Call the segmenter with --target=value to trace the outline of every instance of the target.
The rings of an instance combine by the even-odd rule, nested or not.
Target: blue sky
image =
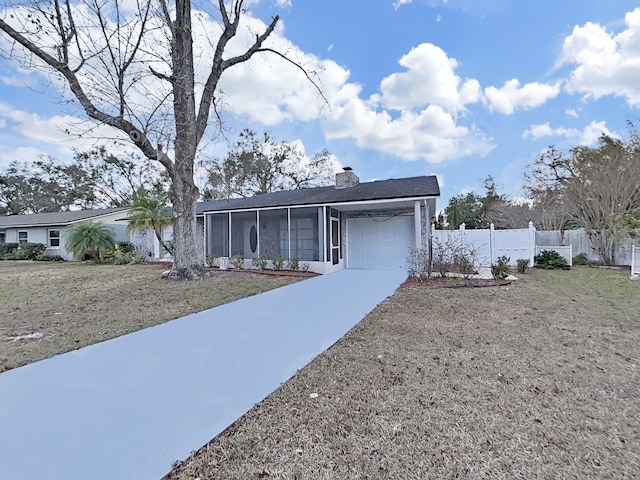
[[[343,165],[352,166],[362,181],[437,173],[442,183],[442,208],[450,196],[480,188],[480,179],[492,174],[510,195],[519,195],[524,170],[546,146],[555,145],[561,148],[593,143],[601,132],[624,136],[627,120],[636,120],[640,103],[640,12],[635,1],[574,0],[529,2],[510,0],[338,0],[255,0],[250,2],[247,30],[258,29],[275,14],[281,15],[281,26],[270,43],[315,72],[329,105],[325,105],[299,72],[273,57],[261,57],[223,76],[224,114],[230,140],[244,127],[269,131],[276,139],[301,142],[309,155],[326,146]],[[68,124],[76,125],[75,115],[85,118],[47,78],[0,59],[0,167],[15,159],[29,159],[42,153],[68,160],[72,148],[87,148],[94,140],[76,141],[63,134]],[[221,155],[226,147],[214,142],[207,144],[202,154]],[[111,135],[103,126],[93,136]]]

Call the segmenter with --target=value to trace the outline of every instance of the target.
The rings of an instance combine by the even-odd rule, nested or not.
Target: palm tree
[[[162,240],[162,230],[163,226],[173,225],[173,214],[172,209],[166,204],[168,203],[166,193],[155,191],[147,191],[141,188],[136,193],[128,210],[129,221],[127,229],[128,232],[150,228],[153,230],[160,244],[167,252],[172,253],[172,247]]]
[[[88,221],[76,224],[70,227],[67,232],[65,246],[67,251],[72,253],[76,256],[81,256],[87,253],[91,255],[92,259],[97,263],[101,263],[101,252],[115,246],[116,236],[114,230],[100,222],[94,222]]]

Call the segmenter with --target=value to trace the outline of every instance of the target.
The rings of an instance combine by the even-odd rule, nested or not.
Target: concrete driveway
[[[270,394],[313,358],[337,341],[379,303],[393,292],[406,277],[404,272],[344,270],[284,287],[13,370],[0,374],[0,469],[2,478],[28,480],[91,480],[157,480],[170,470],[174,461],[182,459],[217,435],[254,405]]]

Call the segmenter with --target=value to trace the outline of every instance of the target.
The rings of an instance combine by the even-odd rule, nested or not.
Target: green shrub
[[[45,245],[41,243],[22,243],[19,248],[14,254],[20,254],[21,258],[19,259],[35,260],[37,256],[38,256],[44,253],[46,249]]]
[[[206,254],[206,262],[207,266],[212,267],[216,266],[217,256],[212,254],[208,254],[207,256]]]
[[[298,257],[294,257],[294,258],[289,259],[288,264],[288,268],[293,271],[295,271],[299,270],[300,266],[300,260]]]
[[[516,261],[517,265],[517,269],[518,273],[525,273],[527,268],[529,265],[529,259],[517,259]]]
[[[499,280],[504,280],[510,273],[510,266],[509,268],[510,257],[502,256],[497,259],[496,263],[491,266],[491,272],[494,279]]]
[[[304,262],[306,263],[303,263],[300,269],[303,272],[308,272],[310,268],[310,264],[308,262]]]
[[[240,269],[244,268],[244,256],[241,254],[235,254],[237,255],[233,255],[230,259],[230,262],[234,268]]]
[[[590,262],[588,256],[584,253],[580,253],[573,258],[573,265],[584,266],[589,265]]]
[[[116,248],[120,251],[124,253],[132,253],[136,252],[136,248],[134,244],[128,241],[120,241],[116,242]]]
[[[262,254],[258,256],[253,258],[252,261],[252,265],[261,269],[261,270],[265,270],[267,269],[268,261],[267,257]]]
[[[569,270],[570,266],[565,258],[561,256],[558,252],[551,250],[544,250],[539,254],[534,257],[534,263],[536,268],[547,269],[558,269]]]
[[[18,249],[19,245],[18,243],[3,243],[5,244],[0,244],[0,257],[4,258],[5,256],[7,257],[12,256],[14,252]]]
[[[285,264],[283,257],[279,255],[278,255],[273,258],[272,263],[274,270],[282,270],[284,267],[284,262]]]

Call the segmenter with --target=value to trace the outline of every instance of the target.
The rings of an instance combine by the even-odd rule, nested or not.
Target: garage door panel
[[[359,218],[348,220],[348,268],[395,270],[405,268],[408,256],[413,245],[414,232],[413,227],[413,217],[409,216],[395,217]]]

